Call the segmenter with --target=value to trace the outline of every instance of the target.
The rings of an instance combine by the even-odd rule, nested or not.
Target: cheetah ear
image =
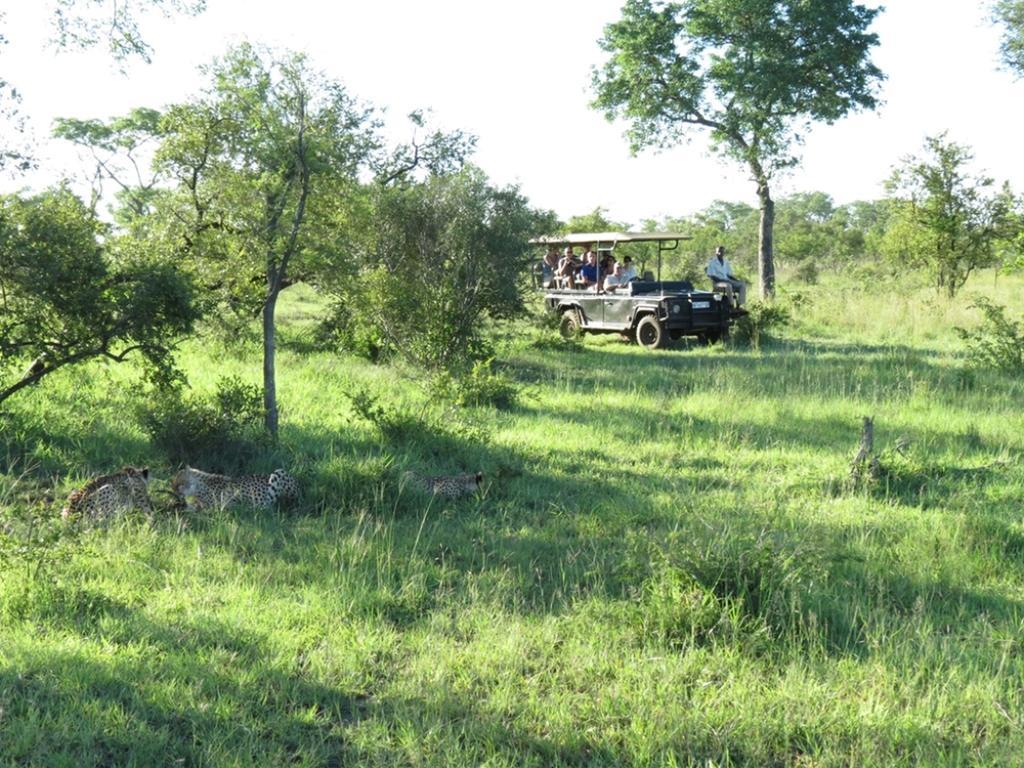
[[[141,474],[142,478],[148,480],[149,476],[149,468],[144,466],[141,470]]]
[[[483,480],[483,473],[481,472],[477,472],[475,476],[475,478],[477,483],[481,483]]]

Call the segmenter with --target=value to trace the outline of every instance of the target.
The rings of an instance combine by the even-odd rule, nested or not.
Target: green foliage
[[[160,254],[145,253],[133,238],[112,236],[82,202],[65,189],[56,189],[32,198],[9,196],[0,200],[0,298],[4,310],[0,317],[0,401],[64,366],[99,357],[119,362],[135,351],[146,359],[152,375],[163,382],[175,376],[171,349],[178,339],[190,331],[197,315],[191,281]]]
[[[277,432],[275,311],[278,295],[295,277],[323,264],[325,252],[337,252],[340,243],[331,226],[336,212],[377,144],[369,109],[357,103],[340,84],[311,69],[302,54],[290,54],[276,58],[246,43],[233,49],[206,70],[211,82],[202,96],[168,109],[159,126],[163,139],[157,154],[157,169],[174,180],[174,194],[157,198],[181,257],[202,280],[204,286],[238,318],[263,315],[265,424],[272,435]]]
[[[982,312],[983,319],[982,324],[975,329],[955,328],[958,337],[964,342],[969,360],[977,367],[1001,370],[1011,373],[1024,373],[1024,322],[1011,320],[1006,314],[1006,308],[980,296],[974,301],[973,306]]]
[[[475,362],[466,374],[459,376],[454,376],[445,370],[437,374],[432,383],[432,390],[447,400],[459,406],[493,406],[500,409],[508,409],[514,405],[520,393],[520,388],[511,378],[493,368],[493,357]]]
[[[1002,27],[1002,37],[1000,45],[1000,53],[1003,63],[1007,68],[1020,76],[1024,76],[1024,0],[995,0],[992,6],[993,21]]]
[[[157,10],[167,18],[177,14],[195,15],[205,10],[206,0],[151,0],[147,3],[139,4],[91,0],[87,3],[80,0],[57,0],[53,20],[55,31],[54,40],[59,47],[83,49],[92,47],[105,41],[112,58],[122,63],[133,57],[137,57],[148,63],[151,59],[152,49],[142,36],[139,24],[140,17],[152,10]]]
[[[563,228],[563,233],[596,232],[623,231],[629,228],[625,223],[613,221],[607,217],[607,209],[598,207],[589,213],[570,217],[568,221]]]
[[[219,379],[213,396],[203,396],[178,386],[167,386],[150,390],[137,411],[139,423],[154,445],[172,466],[190,464],[209,471],[235,473],[244,472],[247,465],[267,442],[267,434],[262,430],[263,412],[261,390],[257,385],[245,383],[236,376]]]
[[[431,177],[424,181],[375,189],[371,236],[360,254],[361,271],[357,277],[326,285],[347,309],[350,327],[361,328],[365,317],[371,322],[387,345],[424,368],[454,372],[465,370],[472,361],[485,358],[489,352],[484,327],[486,321],[508,319],[523,312],[521,275],[529,259],[527,240],[538,220],[516,188],[494,189],[480,171],[469,167],[457,174]]]
[[[373,362],[383,361],[389,357],[393,351],[379,329],[363,311],[354,311],[353,306],[341,298],[336,298],[318,322],[314,334],[317,348],[346,351]]]
[[[865,31],[879,11],[845,0],[812,3],[747,0],[731,3],[696,0],[678,3],[658,3],[647,0],[627,0],[621,20],[606,26],[601,46],[611,57],[594,75],[595,105],[611,119],[620,115],[630,120],[629,136],[634,150],[676,143],[689,125],[709,128],[715,148],[747,164],[753,160],[765,171],[794,164],[790,149],[797,130],[811,120],[834,121],[853,109],[875,107],[874,89],[883,76],[867,59],[868,52],[878,41],[877,35]]]
[[[791,317],[789,310],[784,304],[776,301],[753,301],[746,306],[747,314],[738,319],[730,334],[730,339],[735,343],[741,345],[748,345],[754,349],[759,349],[763,337],[767,335],[769,331],[782,328],[789,324]]]
[[[144,178],[139,156],[148,152],[159,138],[161,113],[149,108],[136,108],[126,115],[106,121],[59,118],[55,121],[53,135],[88,151],[96,162],[96,172],[113,181],[117,189],[118,205],[113,208],[115,219],[119,225],[141,236],[151,225],[149,216],[153,211],[153,200],[161,195],[157,187],[158,175],[154,173]]]
[[[1007,227],[1015,203],[1007,185],[995,193],[986,192],[994,183],[990,177],[969,175],[968,167],[974,156],[967,147],[948,141],[944,133],[926,140],[926,154],[923,158],[911,156],[906,158],[887,183],[891,219],[882,241],[885,254],[901,268],[925,269],[931,272],[937,288],[952,298],[974,270],[995,264],[998,245],[1012,235]]]
[[[793,149],[813,121],[832,122],[854,110],[876,106],[875,90],[883,75],[867,58],[879,37],[866,31],[879,11],[847,0],[800,1],[792,0],[721,2],[717,0],[687,0],[675,3],[646,0],[626,0],[620,20],[606,26],[600,45],[610,58],[593,72],[594,106],[610,120],[624,118],[633,152],[648,147],[669,147],[685,139],[691,128],[708,129],[714,150],[747,166],[755,180],[762,213],[759,258],[763,295],[774,294],[774,267],[772,247],[773,204],[768,185],[775,172],[797,163]]]

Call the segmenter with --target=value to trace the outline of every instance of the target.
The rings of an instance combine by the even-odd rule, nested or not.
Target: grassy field
[[[1009,375],[967,370],[951,326],[973,324],[969,294],[989,294],[1021,316],[1023,281],[986,275],[952,303],[924,291],[867,291],[833,284],[801,289],[800,320],[756,352],[725,347],[646,352],[607,337],[570,345],[528,326],[503,341],[497,364],[523,386],[515,407],[453,409],[428,393],[409,370],[305,350],[305,321],[317,313],[310,296],[291,298],[280,361],[281,443],[225,459],[257,472],[288,465],[304,482],[298,509],[161,514],[154,523],[132,516],[102,528],[75,529],[58,521],[62,497],[89,476],[129,463],[150,465],[159,491],[176,468],[143,433],[134,414],[141,392],[137,370],[93,365],[58,375],[9,403],[0,425],[0,765],[764,766],[1020,765],[1024,747],[1024,382]],[[198,340],[184,348],[181,361],[197,391],[210,392],[223,375],[259,381],[259,354]],[[432,474],[484,471],[484,491],[459,502],[425,498],[402,486],[406,468]],[[863,416],[873,416],[882,474],[874,481],[849,481]],[[351,403],[361,397],[377,404],[377,423],[359,416]]]

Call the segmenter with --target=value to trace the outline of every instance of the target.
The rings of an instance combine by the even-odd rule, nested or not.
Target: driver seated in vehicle
[[[638,273],[632,262],[631,256],[627,255],[623,258],[623,273],[627,280],[630,281],[638,279]]]
[[[706,268],[706,273],[712,282],[713,290],[721,292],[727,296],[730,302],[738,308],[745,304],[746,288],[746,283],[738,279],[732,272],[731,265],[725,257],[725,250],[723,246],[716,246],[715,254],[710,260]]]
[[[613,269],[613,273],[607,276],[604,283],[604,290],[607,292],[614,292],[619,289],[628,287],[630,280],[626,277],[623,264],[619,262],[616,262]]]

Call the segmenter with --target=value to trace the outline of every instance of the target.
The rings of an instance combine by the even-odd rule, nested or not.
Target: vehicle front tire
[[[646,315],[639,322],[636,329],[636,338],[639,345],[647,349],[656,349],[661,348],[665,345],[668,335],[662,325],[656,317],[652,315]]]
[[[578,340],[583,334],[582,326],[578,315],[575,310],[568,310],[562,314],[559,327],[559,331],[562,338],[568,341],[573,340]]]

